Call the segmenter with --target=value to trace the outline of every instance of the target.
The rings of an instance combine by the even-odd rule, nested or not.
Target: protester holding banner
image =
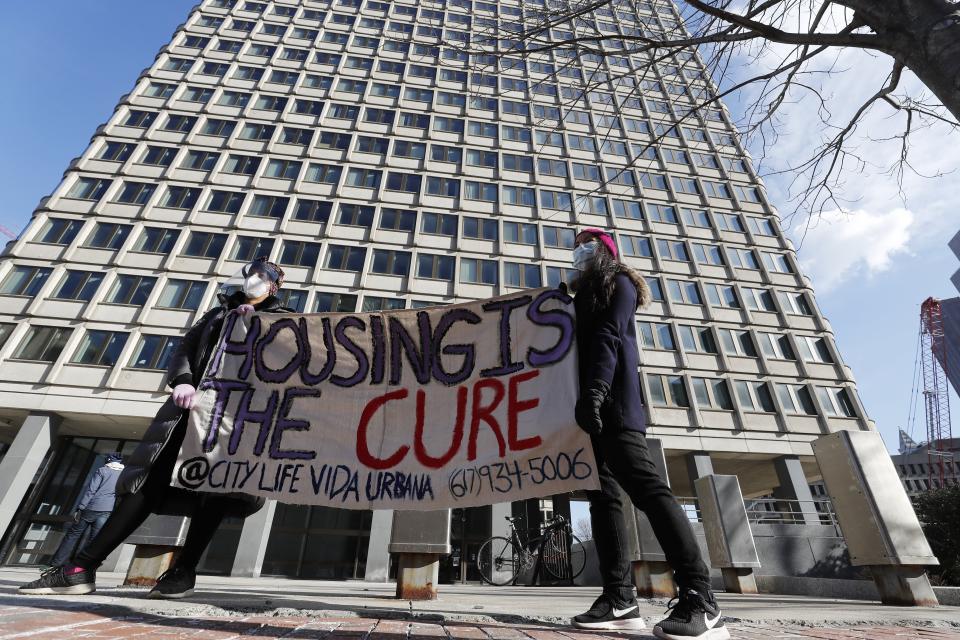
[[[173,470],[187,429],[188,417],[209,360],[217,346],[225,319],[232,313],[246,315],[255,311],[277,313],[292,311],[282,306],[276,295],[283,283],[283,270],[260,257],[222,284],[218,293],[221,305],[207,312],[184,336],[169,364],[167,384],[173,392],[157,414],[136,450],[131,454],[116,486],[118,505],[99,533],[66,564],[50,568],[37,580],[21,587],[18,592],[26,594],[86,594],[94,591],[96,571],[110,553],[141,525],[151,513],[191,516],[191,523],[186,540],[171,569],[161,576],[150,597],[179,598],[192,594],[196,566],[225,515],[245,517],[259,510],[265,503],[263,498],[238,493],[221,495],[198,493],[170,486]]]
[[[592,528],[604,584],[603,593],[586,613],[574,617],[575,626],[593,629],[628,630],[644,628],[630,577],[630,562],[625,545],[626,524],[621,489],[625,491],[634,505],[647,515],[679,585],[679,597],[669,616],[653,629],[656,637],[670,639],[724,640],[729,637],[710,587],[709,575],[687,517],[651,459],[645,439],[645,423],[638,378],[639,357],[635,332],[635,310],[650,303],[650,289],[640,275],[619,261],[615,240],[600,229],[588,228],[577,235],[573,252],[574,266],[580,272],[570,287],[575,293],[580,383],[580,396],[575,409],[576,421],[591,437],[600,480],[600,490],[586,492],[590,502]]]

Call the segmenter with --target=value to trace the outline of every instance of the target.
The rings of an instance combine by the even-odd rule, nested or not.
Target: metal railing
[[[808,501],[803,501],[792,499],[766,498],[744,500],[750,524],[787,524],[800,525],[817,524],[831,526],[838,525],[835,512],[831,500],[820,498]]]

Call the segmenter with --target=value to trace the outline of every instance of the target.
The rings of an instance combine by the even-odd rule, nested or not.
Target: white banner
[[[573,299],[556,289],[538,289],[488,300],[426,309],[346,314],[228,314],[218,350],[211,357],[174,474],[175,485],[204,492],[237,492],[259,495],[284,502],[361,509],[429,510],[499,503],[599,487],[590,438],[574,424],[574,407],[578,391]]]

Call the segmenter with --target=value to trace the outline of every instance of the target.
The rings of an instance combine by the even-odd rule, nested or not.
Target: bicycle
[[[495,586],[502,586],[515,583],[521,574],[537,566],[543,567],[553,579],[573,581],[585,568],[586,554],[580,539],[573,534],[569,523],[561,516],[549,520],[541,534],[522,541],[514,524],[523,518],[507,516],[506,520],[510,523],[510,537],[494,536],[486,540],[480,547],[477,558],[477,565],[483,581]]]

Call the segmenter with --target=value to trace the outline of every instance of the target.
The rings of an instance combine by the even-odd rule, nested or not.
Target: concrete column
[[[883,603],[916,606],[932,606],[938,603],[923,567],[939,564],[933,554],[880,435],[874,431],[841,431],[818,439],[811,443],[847,545],[852,566],[869,566]]]
[[[0,534],[5,534],[15,519],[17,511],[46,455],[53,445],[62,419],[55,414],[39,413],[31,413],[24,421],[17,433],[13,442],[0,463]]]
[[[277,504],[275,500],[267,500],[263,508],[245,519],[243,523],[238,547],[231,570],[231,576],[242,577],[260,577],[275,514]]]
[[[721,568],[726,591],[737,593],[758,593],[753,569],[761,567],[759,560],[737,476],[729,475],[709,475],[696,481],[695,486],[712,568]]]
[[[497,536],[510,539],[511,535],[510,530],[510,523],[505,519],[512,516],[512,502],[491,504],[491,536]],[[494,567],[494,574],[492,577],[497,581],[504,581],[511,576],[495,571],[496,567]]]
[[[664,553],[654,534],[648,518],[643,512],[636,509],[628,509],[628,513],[632,510],[635,516],[632,520],[628,517],[628,530],[631,524],[635,525],[635,530],[626,532],[628,539],[635,541],[636,546],[632,555],[632,576],[639,598],[672,598],[677,592],[673,571],[666,561]],[[652,459],[665,481],[670,484],[662,441],[654,438],[647,438],[646,442]]]
[[[499,536],[510,539],[510,527],[509,522],[505,519],[512,516],[512,503],[507,502],[505,503],[499,503],[491,505],[491,536]]]
[[[565,494],[560,494],[551,496],[553,507],[553,513],[554,517],[562,516],[568,521],[570,521],[571,516],[569,495]]]
[[[686,459],[688,476],[692,489],[697,479],[713,474],[714,472],[709,453],[704,450],[699,452],[690,452],[686,455]]]
[[[780,485],[773,492],[774,497],[797,502],[784,503],[779,511],[792,511],[796,514],[795,519],[798,524],[817,525],[821,523],[807,480],[804,474],[800,460],[797,456],[780,456],[773,461]]]
[[[687,471],[691,489],[691,494],[695,496],[696,492],[695,486],[698,479],[714,474],[714,472],[711,459],[708,452],[704,451],[698,452],[689,452],[686,457]],[[696,508],[697,516],[702,518],[699,503]]]
[[[394,510],[373,510],[365,569],[364,580],[370,582],[380,582],[384,583],[389,581],[390,554],[389,550],[390,536],[394,514]]]

